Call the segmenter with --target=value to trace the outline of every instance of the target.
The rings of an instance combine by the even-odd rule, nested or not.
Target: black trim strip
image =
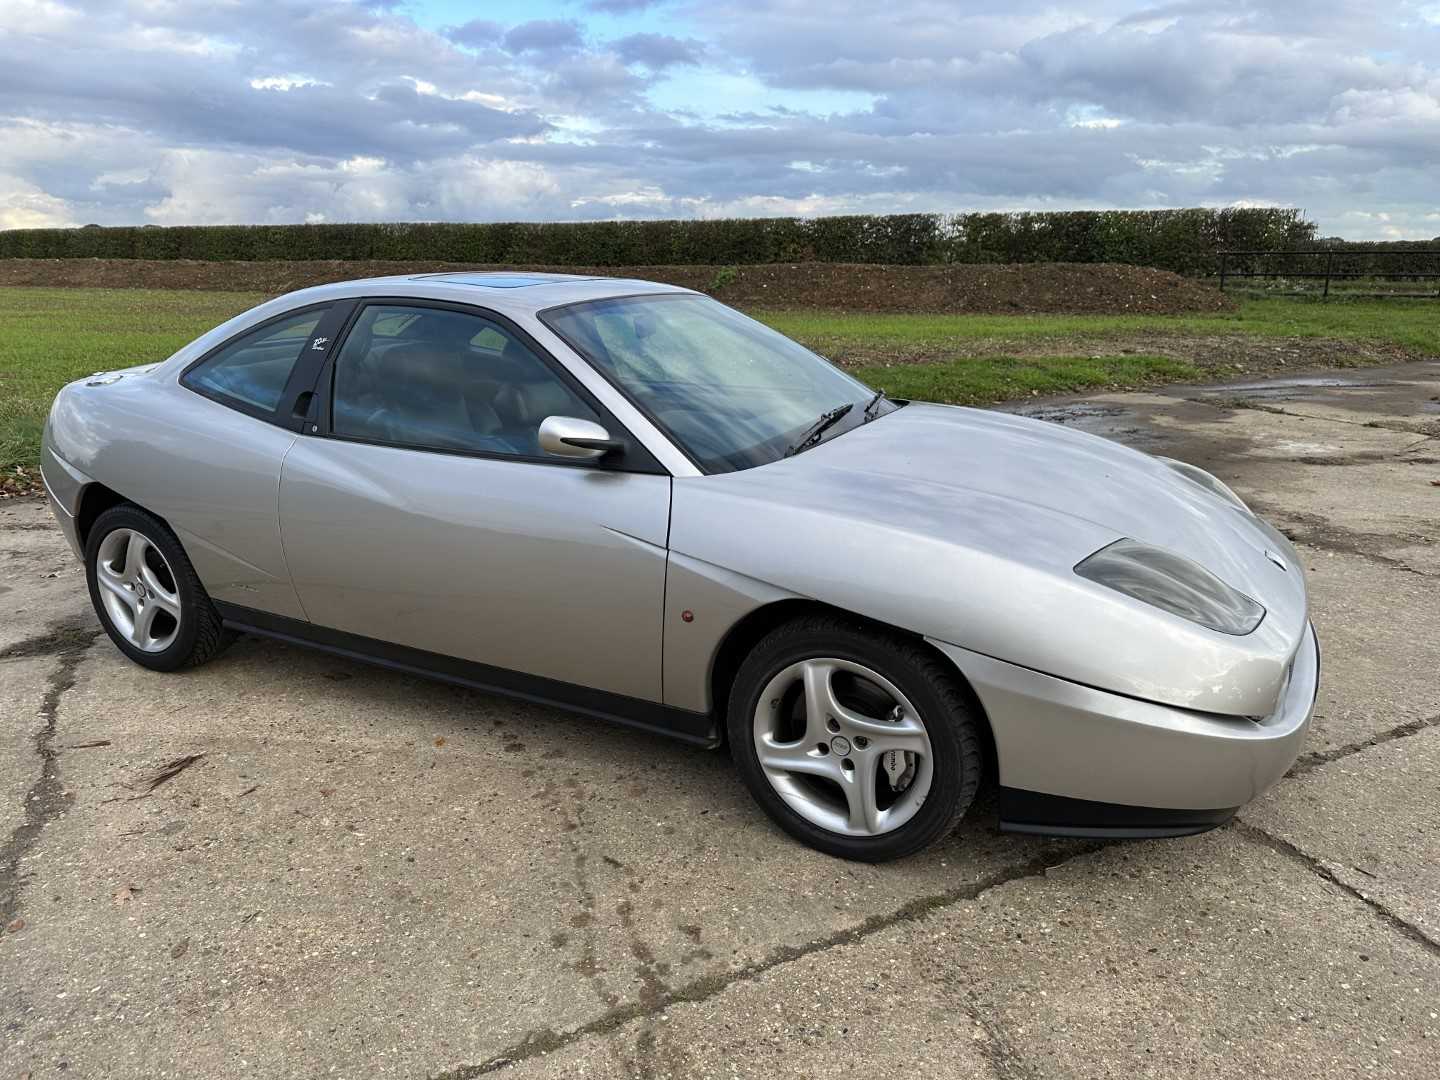
[[[213,604],[226,625],[234,629],[297,644],[387,668],[570,711],[710,748],[720,745],[719,731],[713,716],[648,701],[382,641],[217,600]]]
[[[317,423],[319,398],[314,393],[315,384],[337,342],[348,327],[350,317],[359,306],[358,301],[350,299],[336,301],[323,317],[300,354],[288,380],[277,411],[281,421],[297,431],[303,431]],[[312,394],[308,406],[303,412],[297,409],[299,399],[306,393]]]
[[[1002,786],[999,790],[1000,831],[1053,836],[1110,839],[1143,839],[1187,836],[1205,832],[1229,821],[1240,808],[1202,809],[1173,809],[1132,806],[1079,799]]]

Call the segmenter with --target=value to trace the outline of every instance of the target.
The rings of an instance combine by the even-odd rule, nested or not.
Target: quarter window
[[[599,417],[559,376],[514,334],[489,319],[454,311],[393,305],[367,305],[346,340],[335,367],[332,430],[339,436],[412,447],[539,457],[538,428],[546,416],[559,415],[599,421]]]
[[[256,409],[271,412],[278,408],[287,382],[301,351],[313,333],[325,312],[325,308],[315,308],[266,325],[237,339],[190,370],[183,379],[186,385],[201,392],[242,403]]]

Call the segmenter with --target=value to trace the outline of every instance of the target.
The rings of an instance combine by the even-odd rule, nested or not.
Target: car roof
[[[461,271],[366,278],[330,283],[289,293],[270,302],[265,307],[281,310],[329,300],[366,296],[425,298],[474,304],[512,314],[533,312],[573,302],[652,293],[692,293],[686,288],[637,279],[518,271],[513,272]]]

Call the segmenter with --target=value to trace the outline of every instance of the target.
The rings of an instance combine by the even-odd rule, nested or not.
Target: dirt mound
[[[1234,302],[1212,287],[1168,271],[1114,264],[1046,264],[918,266],[816,263],[739,266],[557,267],[504,267],[435,262],[406,263],[346,261],[269,262],[225,262],[70,259],[0,259],[0,285],[227,290],[277,294],[315,284],[360,277],[457,270],[528,269],[650,279],[704,291],[728,303],[748,308],[815,309],[869,312],[971,313],[1176,314],[1229,310]]]
[[[992,264],[936,266],[886,266],[814,263],[795,265],[768,265],[737,268],[735,280],[712,293],[729,303],[744,307],[813,308],[873,312],[967,313],[1168,314],[1213,312],[1232,309],[1234,302],[1216,289],[1172,272],[1117,264]]]

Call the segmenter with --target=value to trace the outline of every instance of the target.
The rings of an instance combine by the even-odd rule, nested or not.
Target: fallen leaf
[[[189,944],[189,938],[185,938],[175,944],[170,951],[170,958],[177,959],[183,957],[188,950]]]
[[[446,739],[442,736],[435,738],[434,743],[435,747],[443,747],[446,743]]]
[[[141,890],[130,886],[122,886],[112,894],[112,900],[117,906],[122,905],[128,902]]]
[[[25,920],[21,917],[17,917],[6,927],[7,933],[17,933],[25,927]]]

